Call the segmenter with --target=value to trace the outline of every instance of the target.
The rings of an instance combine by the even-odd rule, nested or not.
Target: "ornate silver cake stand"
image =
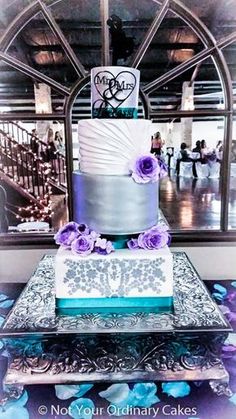
[[[54,383],[151,381],[208,380],[215,394],[231,394],[228,385],[228,375],[221,361],[221,352],[222,346],[231,328],[215,303],[184,252],[175,252],[174,257],[174,313],[150,313],[144,312],[119,314],[115,313],[103,314],[93,313],[74,316],[58,316],[55,309],[54,273],[54,257],[48,255],[44,257],[5,321],[1,334],[4,339],[9,356],[8,369],[4,379],[5,389],[9,391],[9,397],[19,397],[24,385]]]

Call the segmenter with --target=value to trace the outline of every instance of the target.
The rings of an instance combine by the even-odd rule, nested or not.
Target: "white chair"
[[[212,178],[219,178],[220,176],[220,163],[218,162],[211,162],[208,164],[209,168],[209,177]]]
[[[171,159],[170,164],[170,168],[175,170],[176,168],[177,161],[178,157],[178,152],[174,152],[174,153]]]
[[[235,177],[236,177],[236,163],[231,163],[231,169],[230,176]]]
[[[181,161],[180,163],[179,176],[188,177],[188,178],[193,177],[193,163],[191,162],[187,162]]]
[[[166,152],[168,154],[172,156],[173,155],[173,151],[172,147],[167,147]]]
[[[166,150],[165,161],[166,164],[168,165],[169,169],[174,169],[176,166],[176,162],[174,156],[173,148],[172,147],[168,147]]]
[[[222,161],[223,157],[223,151],[220,151],[216,150],[215,153],[218,160]]]
[[[191,153],[190,157],[194,160],[196,160],[200,159],[201,156],[199,152],[191,152]]]
[[[175,156],[174,154],[171,158],[170,163],[170,169],[175,169],[176,167],[176,163],[177,161]]]
[[[195,166],[196,168],[196,173],[198,178],[205,178],[209,177],[209,168],[208,164],[203,164],[200,162],[196,162]]]
[[[169,157],[167,153],[164,157],[164,160],[167,166],[169,166]],[[171,159],[170,158],[170,160],[171,160]]]

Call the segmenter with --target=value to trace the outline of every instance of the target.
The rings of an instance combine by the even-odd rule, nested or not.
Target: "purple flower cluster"
[[[170,244],[170,235],[167,230],[169,229],[166,226],[162,225],[158,225],[153,227],[145,232],[139,234],[138,238],[131,238],[127,243],[128,248],[132,250],[137,249],[156,250]]]
[[[72,253],[81,255],[82,256],[86,256],[94,252],[104,255],[106,255],[115,250],[111,242],[106,240],[105,238],[102,239],[98,233],[92,230],[90,230],[88,226],[84,224],[80,224],[73,222],[69,222],[61,228],[59,230],[54,237],[56,244],[60,245],[66,248],[71,249]]]
[[[152,154],[148,154],[143,156],[138,157],[135,161],[131,163],[130,167],[131,175],[135,182],[139,183],[143,183],[156,182],[160,177],[164,177],[167,173],[165,165],[163,161],[158,159]]]

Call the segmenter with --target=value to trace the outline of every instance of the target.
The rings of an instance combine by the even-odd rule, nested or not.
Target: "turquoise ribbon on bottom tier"
[[[157,313],[162,312],[169,312],[173,311],[173,297],[114,297],[110,298],[56,298],[56,307],[58,311],[62,314],[67,314],[72,315],[79,314],[92,311],[99,312],[128,312],[153,312]]]

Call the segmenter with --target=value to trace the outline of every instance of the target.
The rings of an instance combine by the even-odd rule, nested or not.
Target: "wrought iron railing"
[[[25,169],[30,178],[30,170],[33,170],[32,177],[38,177],[36,173],[40,167],[46,167],[49,175],[48,178],[49,183],[65,192],[66,192],[66,167],[65,156],[60,151],[53,148],[51,144],[48,144],[37,137],[30,133],[24,128],[14,121],[0,121],[0,130],[3,137],[4,147],[5,153],[8,146],[8,155],[12,156],[13,147],[19,151],[23,150],[23,156],[27,156],[22,161],[29,167]]]
[[[23,145],[19,143],[0,129],[0,171],[9,177],[15,184],[20,186],[23,190],[31,195],[38,200],[39,200],[39,205],[43,199],[47,201],[51,192],[51,187],[49,178],[50,172],[41,159],[36,156]]]

